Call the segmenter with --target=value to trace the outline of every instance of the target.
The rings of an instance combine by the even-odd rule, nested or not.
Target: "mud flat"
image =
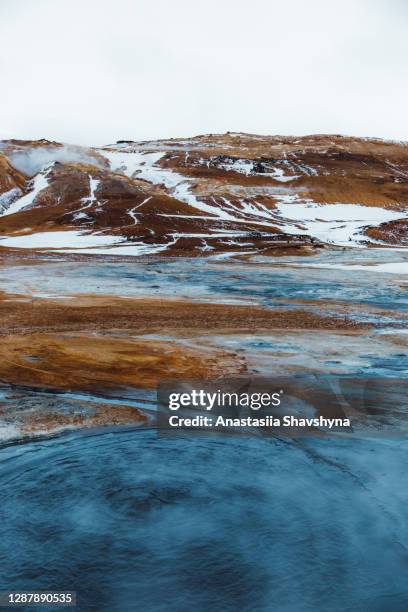
[[[18,438],[28,438],[59,433],[63,431],[111,426],[139,426],[148,423],[148,417],[137,408],[133,406],[128,406],[124,403],[118,406],[102,402],[104,401],[90,403],[89,401],[70,398],[60,397],[53,401],[52,396],[33,393],[27,387],[24,393],[9,389],[0,405],[0,430],[3,440]]]
[[[54,332],[85,330],[93,331],[112,330],[127,330],[131,333],[144,333],[178,331],[204,332],[209,331],[255,331],[261,329],[326,329],[355,330],[363,329],[368,326],[346,317],[332,317],[311,313],[303,309],[291,310],[277,308],[270,310],[254,306],[249,306],[188,302],[181,300],[139,299],[129,299],[112,296],[68,296],[64,299],[57,300],[7,294],[3,292],[0,296],[0,334],[5,335],[56,331]]]
[[[227,375],[238,374],[244,370],[244,365],[236,353],[208,348],[196,349],[180,345],[173,341],[164,341],[135,339],[106,333],[102,336],[83,334],[36,334],[12,335],[5,338],[0,351],[0,377],[3,382],[58,389],[96,391],[132,387],[154,389],[159,379],[184,379],[197,378],[212,379]]]
[[[3,385],[5,397],[0,394],[0,436],[14,431],[15,435],[113,424],[142,423],[146,405],[132,400],[149,393],[149,410],[155,407],[154,393],[158,381],[165,379],[213,379],[242,375],[257,376],[286,375],[316,372],[333,375],[378,373],[387,375],[408,370],[405,327],[408,311],[406,294],[399,275],[371,275],[360,269],[350,271],[346,264],[351,260],[348,252],[330,251],[313,258],[314,264],[334,263],[333,269],[301,265],[303,257],[289,257],[271,264],[267,257],[242,260],[152,259],[129,263],[100,261],[72,262],[67,255],[59,261],[40,257],[4,260],[0,280],[0,381]],[[396,256],[389,253],[359,253],[351,261],[363,264],[367,261],[389,262]]]
[[[126,398],[131,390],[154,390],[159,380],[218,379],[248,373],[248,362],[252,363],[249,371],[255,373],[253,362],[263,363],[262,357],[251,357],[249,361],[241,349],[247,337],[253,337],[261,332],[282,334],[289,330],[297,332],[360,334],[371,327],[346,317],[332,317],[319,315],[299,309],[269,309],[253,306],[191,302],[181,299],[166,300],[95,295],[63,296],[59,300],[2,292],[0,296],[0,379],[6,396],[0,398],[0,434],[3,439],[40,435],[73,429],[117,425],[145,424],[148,420],[143,405],[130,405]],[[74,395],[78,392],[97,396],[93,403]],[[120,405],[111,404],[114,395],[125,396]],[[237,339],[234,347],[228,347],[228,337]],[[61,398],[61,391],[71,395]]]

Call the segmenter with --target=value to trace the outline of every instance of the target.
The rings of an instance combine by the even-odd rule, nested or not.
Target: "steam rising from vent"
[[[34,147],[26,150],[8,154],[8,157],[12,165],[18,170],[29,176],[35,175],[45,166],[53,162],[72,163],[86,163],[99,166],[103,166],[96,156],[90,155],[87,150],[81,147],[72,145],[63,145],[56,147]]]

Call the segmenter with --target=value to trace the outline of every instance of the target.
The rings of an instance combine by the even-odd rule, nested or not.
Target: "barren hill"
[[[110,255],[132,255],[147,254],[209,256],[226,252],[276,254],[284,252],[308,252],[326,245],[358,247],[408,245],[408,146],[404,143],[329,135],[290,137],[229,133],[222,135],[205,135],[192,138],[143,142],[121,141],[101,148],[83,147],[47,141],[0,141],[0,247],[64,251]]]

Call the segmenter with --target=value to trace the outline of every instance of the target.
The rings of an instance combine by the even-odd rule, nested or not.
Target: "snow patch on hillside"
[[[282,168],[261,162],[254,160],[239,158],[236,159],[230,158],[225,159],[225,161],[218,162],[216,157],[212,157],[208,162],[205,160],[199,160],[203,163],[228,171],[232,171],[249,176],[265,177],[274,179],[279,182],[289,182],[298,179],[300,175],[285,175]]]
[[[131,217],[134,222],[135,226],[139,222],[136,215],[141,214],[143,213],[136,213],[135,210],[141,207],[153,198],[150,196],[146,198],[141,202],[141,203],[132,208],[132,209],[128,211],[128,215]]]
[[[376,226],[382,223],[407,217],[407,212],[402,213],[377,207],[371,207],[352,204],[327,204],[323,205],[311,202],[298,202],[294,195],[290,202],[286,201],[278,203],[276,207],[281,217],[287,220],[297,222],[300,227],[299,233],[307,234],[324,242],[347,246],[362,246],[361,241],[369,241],[368,237],[361,235],[363,228],[370,226]],[[288,224],[284,228],[286,232],[293,232],[293,226]]]
[[[86,219],[88,218],[87,214],[83,212],[85,210],[91,207],[93,204],[98,203],[98,201],[95,194],[98,187],[100,183],[100,180],[95,179],[90,175],[88,175],[89,183],[89,189],[90,193],[88,197],[85,197],[81,199],[83,206],[73,212],[75,220]]]
[[[165,183],[166,187],[175,186],[180,180],[174,177],[172,172],[165,170],[155,165],[165,154],[164,152],[149,153],[109,151],[102,150],[100,151],[108,160],[112,171],[121,173],[130,178],[137,178],[146,180],[154,184],[160,184]]]
[[[44,169],[44,171],[36,175],[34,179],[31,182],[31,191],[25,195],[19,198],[12,203],[2,212],[0,211],[0,216],[5,216],[9,215],[14,214],[32,205],[38,194],[44,189],[48,186],[48,181],[47,177],[53,163]]]
[[[176,172],[174,172],[156,165],[156,164],[165,154],[164,152],[150,153],[131,152],[127,153],[121,152],[100,150],[101,152],[109,161],[113,171],[122,173],[129,177],[144,179],[156,185],[164,185],[173,197],[195,208],[225,220],[234,220],[234,216],[226,212],[217,206],[212,206],[201,201],[191,192],[191,180]]]
[[[60,231],[42,232],[19,236],[11,236],[4,238],[0,238],[0,247],[27,248],[25,249],[38,248],[49,249],[72,248],[78,248],[104,246],[124,242],[122,237],[99,234],[91,234],[69,229],[68,231]]]
[[[10,206],[22,193],[21,188],[15,187],[0,195],[0,215],[6,211]]]

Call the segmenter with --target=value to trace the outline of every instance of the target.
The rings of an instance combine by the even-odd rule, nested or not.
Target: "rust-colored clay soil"
[[[99,427],[105,426],[134,425],[141,425],[147,422],[147,417],[134,407],[126,406],[117,406],[102,403],[93,405],[92,409],[76,404],[74,410],[62,412],[57,409],[47,408],[40,410],[27,409],[12,411],[9,406],[0,408],[0,417],[6,417],[17,425],[22,435],[28,435],[45,433],[46,434],[68,429]]]
[[[217,378],[222,376],[236,374],[243,370],[242,361],[234,354],[223,351],[206,351],[193,349],[171,341],[142,340],[111,335],[97,336],[86,334],[32,334],[29,336],[17,335],[4,338],[0,348],[0,379],[9,383],[60,389],[99,391],[114,387],[154,388],[161,379]]]
[[[21,297],[2,293],[0,297],[0,381],[51,388],[97,390],[112,387],[131,387],[154,388],[160,379],[216,378],[240,374],[245,371],[245,360],[236,353],[222,350],[195,348],[190,338],[213,333],[248,333],[264,330],[288,329],[339,330],[351,333],[365,328],[344,317],[327,317],[300,310],[267,310],[259,307],[187,302],[180,300],[128,299],[111,297],[83,296],[60,300]],[[163,339],[152,338],[151,334],[163,335]]]
[[[305,310],[265,309],[256,306],[203,303],[179,300],[137,299],[119,298],[112,296],[84,296],[58,300],[14,296],[2,293],[0,297],[0,335],[40,332],[126,330],[137,334],[177,332],[197,332],[201,333],[222,332],[241,333],[258,331],[264,329],[309,329],[356,330],[365,328],[365,324],[359,324],[346,317],[330,317],[311,313]]]

